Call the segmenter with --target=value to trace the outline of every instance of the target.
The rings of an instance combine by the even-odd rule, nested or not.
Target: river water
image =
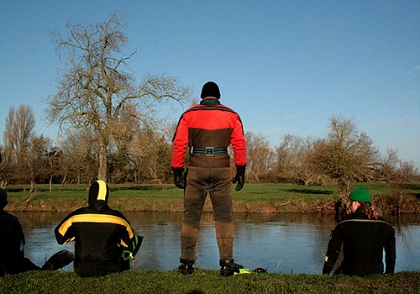
[[[323,263],[330,234],[336,225],[333,216],[298,214],[281,214],[277,215],[257,214],[248,215],[236,214],[234,225],[235,234],[234,253],[235,262],[242,264],[244,267],[252,269],[259,267],[266,269],[270,272],[318,274],[322,272]],[[144,239],[139,253],[134,260],[133,270],[172,270],[179,266],[181,218],[182,213],[140,213],[125,213],[138,235],[143,235]],[[14,213],[20,219],[26,238],[25,255],[38,265],[42,265],[52,254],[62,249],[74,250],[74,243],[62,245],[57,244],[54,234],[54,227],[68,214],[36,213]],[[395,217],[389,216],[385,218],[394,226],[396,234],[397,260],[395,271],[420,271],[420,215],[415,215]],[[209,213],[203,215],[199,240],[197,246],[197,254],[196,268],[211,269],[219,269],[218,261],[219,257],[215,236],[213,215]],[[68,265],[64,270],[72,270],[72,265]]]

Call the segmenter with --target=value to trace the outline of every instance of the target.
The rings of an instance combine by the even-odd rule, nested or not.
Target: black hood
[[[105,202],[106,204],[108,201],[109,193],[109,189],[107,184],[103,181],[102,180],[98,180],[91,185],[89,189],[88,202],[90,208],[92,206],[94,202],[100,200]]]

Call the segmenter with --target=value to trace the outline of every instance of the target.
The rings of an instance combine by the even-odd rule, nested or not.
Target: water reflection
[[[293,214],[268,215],[236,215],[234,224],[235,234],[234,257],[236,261],[251,269],[258,267],[266,268],[269,272],[317,274],[321,272],[326,248],[331,230],[335,227],[336,223],[333,216]],[[132,224],[137,233],[145,237],[139,254],[136,258],[133,265],[133,270],[169,270],[174,269],[179,265],[180,245],[180,235],[182,214],[160,213],[124,213]],[[14,214],[19,217],[25,232],[27,246],[25,248],[26,256],[41,266],[49,256],[55,252],[62,249],[74,250],[74,242],[63,246],[56,243],[53,231],[55,227],[67,214],[34,213]],[[420,254],[416,248],[420,241],[420,216],[411,215],[399,217],[385,217],[395,227],[397,244],[397,258],[396,271],[420,271]],[[219,269],[218,261],[219,257],[212,214],[204,214],[202,221],[200,235],[197,247],[196,268]],[[72,270],[71,264],[65,269]]]

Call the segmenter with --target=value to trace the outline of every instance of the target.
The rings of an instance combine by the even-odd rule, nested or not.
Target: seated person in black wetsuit
[[[89,190],[88,202],[89,206],[78,209],[70,214],[56,227],[55,231],[56,239],[59,244],[75,241],[75,252],[74,271],[80,276],[102,276],[109,273],[118,272],[130,269],[132,260],[138,251],[140,247],[143,237],[135,235],[134,231],[130,224],[121,212],[111,209],[107,204],[109,193],[109,189],[106,183],[102,180],[98,180],[92,184]]]
[[[15,274],[32,270],[53,270],[61,268],[71,263],[74,259],[74,255],[72,252],[65,250],[60,251],[55,254],[41,267],[39,267],[30,260],[24,257],[24,250],[25,240],[23,230],[18,218],[7,212],[4,209],[8,202],[7,197],[7,193],[4,189],[0,189],[0,276],[3,276],[7,274]]]
[[[351,214],[341,220],[334,230],[330,239],[323,269],[323,274],[330,274],[331,271],[339,255],[341,245],[343,244],[343,254],[344,258],[340,266],[335,272],[335,274],[341,274],[361,276],[384,273],[383,256],[383,250],[385,250],[386,273],[394,273],[396,257],[395,236],[395,232],[392,226],[382,218],[377,210],[372,204],[370,195],[365,188],[359,187],[351,192],[349,196],[351,208]]]

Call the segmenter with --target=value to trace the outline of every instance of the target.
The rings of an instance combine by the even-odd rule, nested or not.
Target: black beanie
[[[215,97],[219,99],[221,95],[220,94],[219,88],[217,84],[213,82],[208,82],[203,86],[201,94],[201,98],[210,97]]]

